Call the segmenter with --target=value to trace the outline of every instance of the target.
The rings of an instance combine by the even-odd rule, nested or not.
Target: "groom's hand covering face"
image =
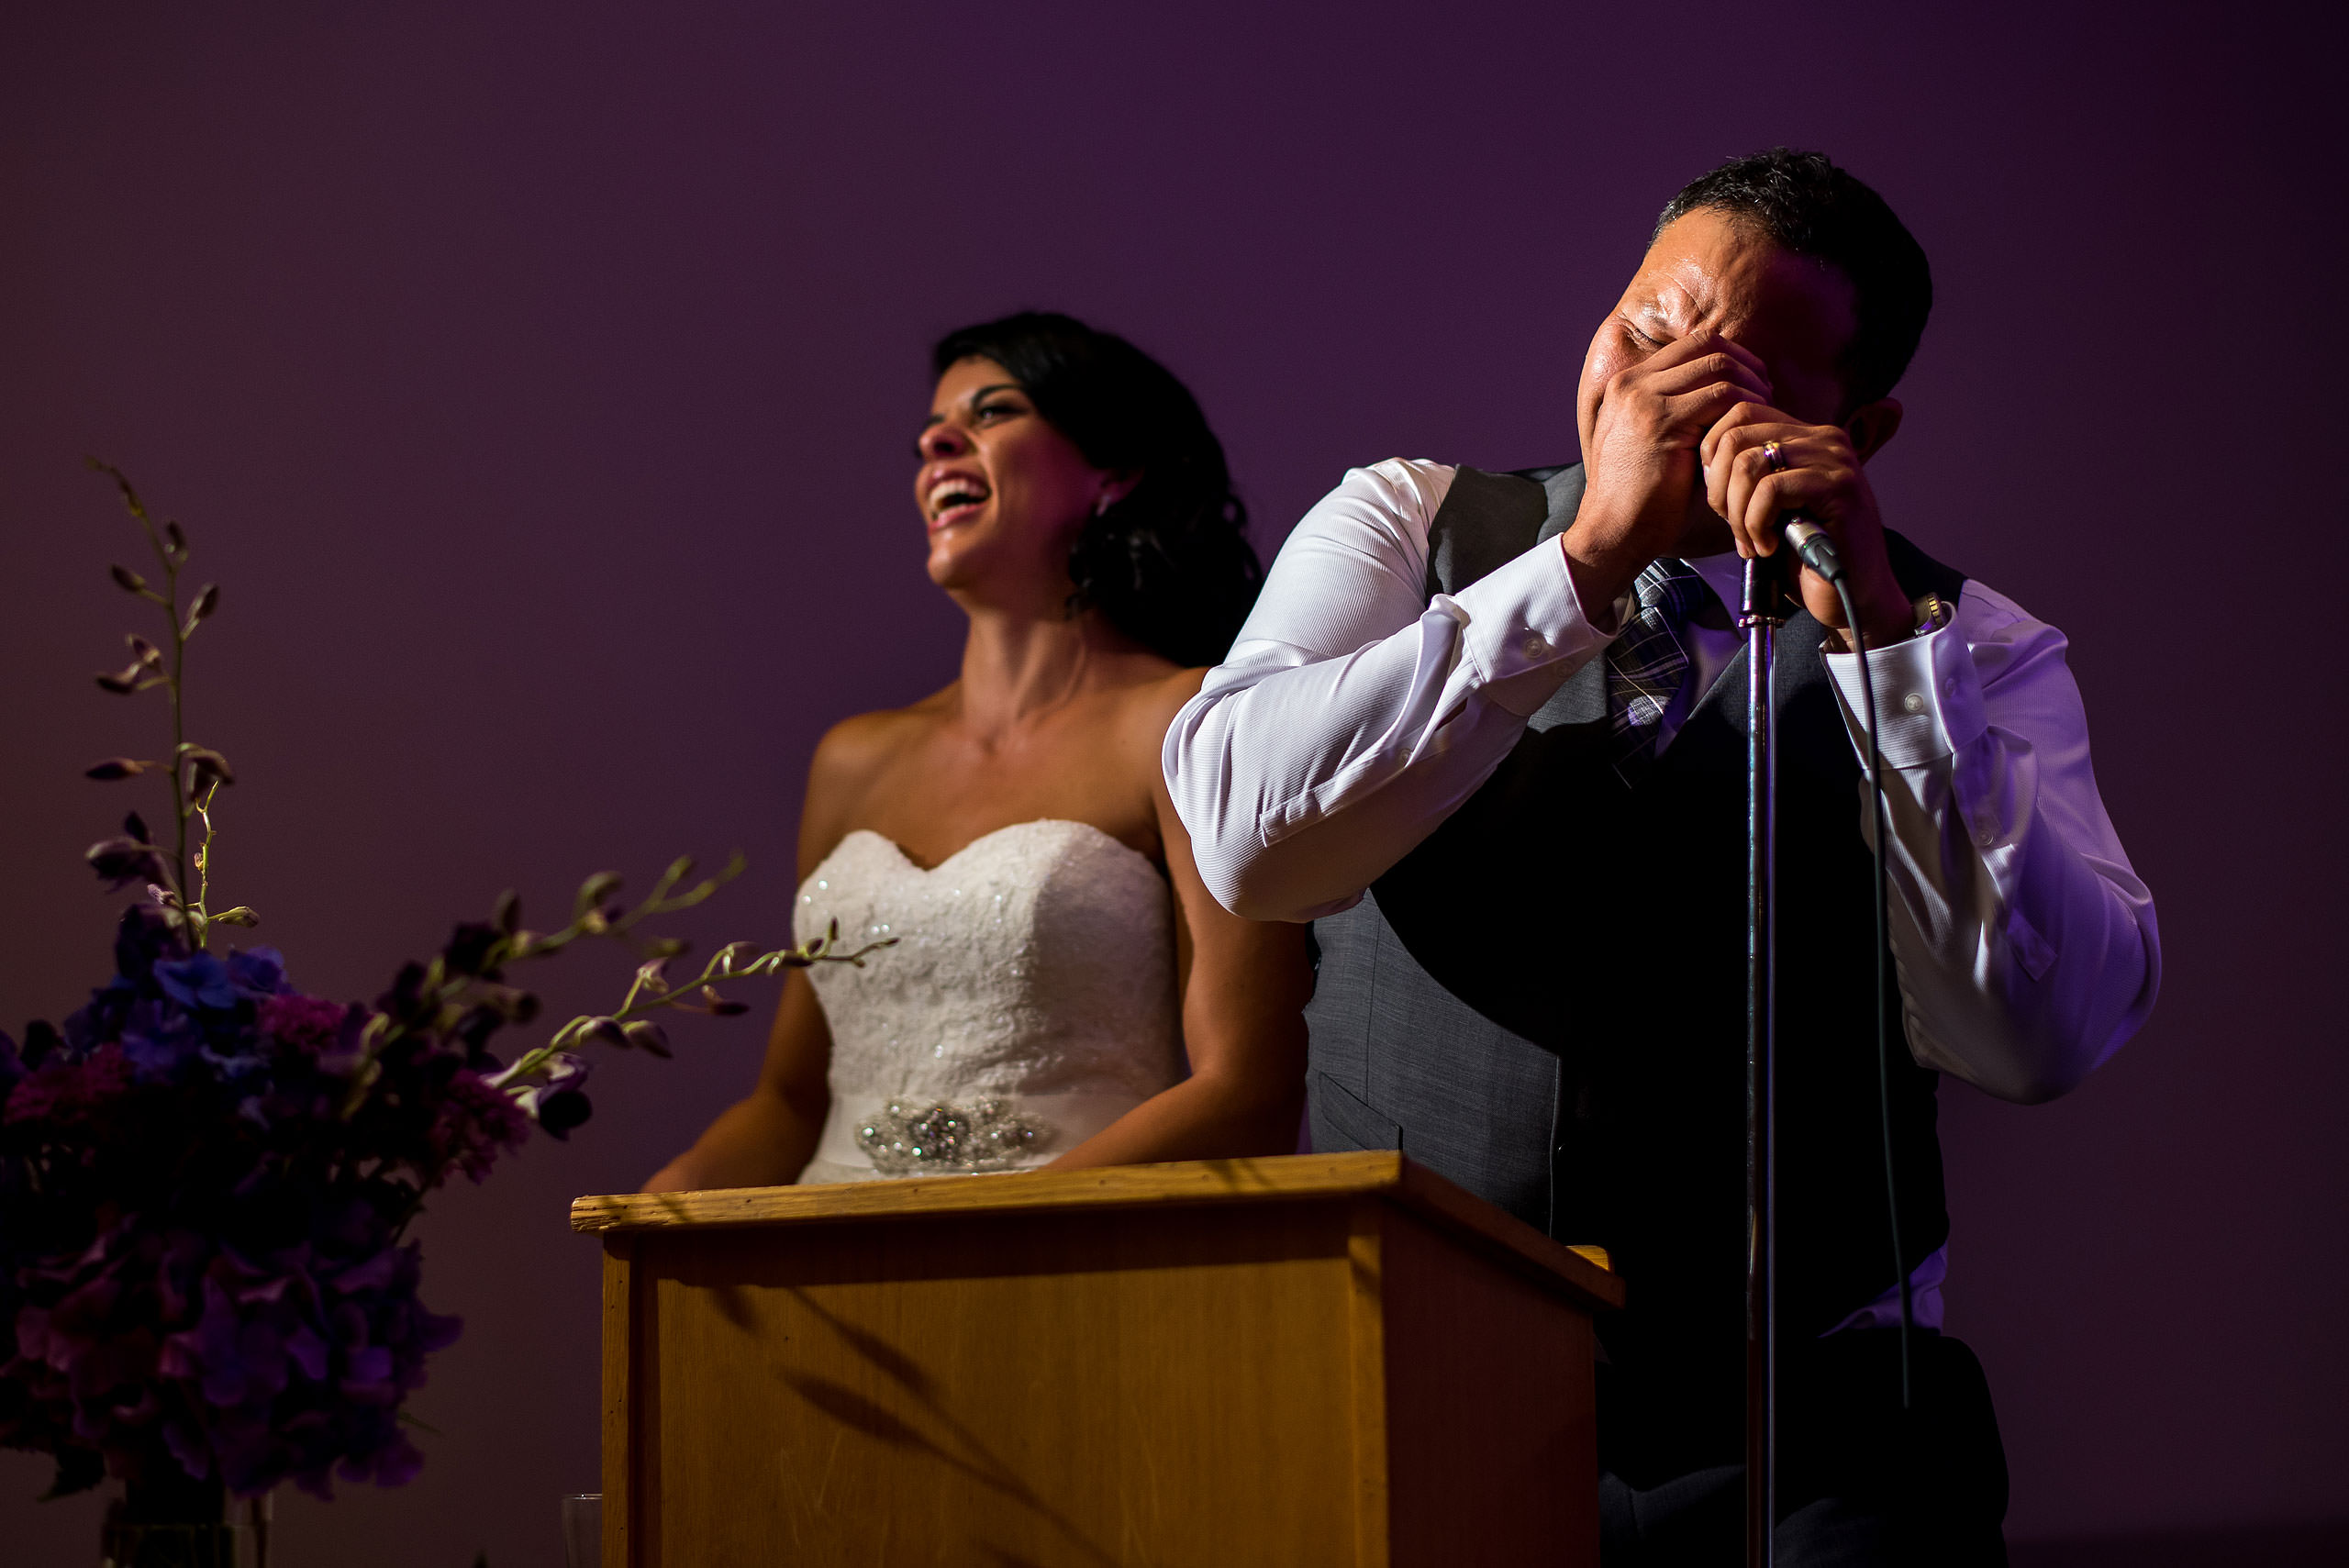
[[[1610,604],[1647,563],[1662,556],[1698,557],[1734,547],[1746,555],[1775,551],[1778,514],[1798,508],[1833,534],[1850,567],[1871,644],[1907,632],[1911,614],[1883,551],[1880,520],[1861,465],[1898,428],[1900,406],[1887,397],[1847,411],[1842,359],[1857,327],[1853,287],[1840,270],[1784,250],[1734,216],[1702,207],[1678,217],[1660,233],[1620,301],[1594,335],[1584,366],[1576,408],[1588,488],[1564,545],[1586,608]],[[1807,572],[1801,585],[1807,607],[1830,626],[1843,622],[1833,590]]]

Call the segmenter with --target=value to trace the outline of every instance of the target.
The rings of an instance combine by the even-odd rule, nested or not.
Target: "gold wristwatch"
[[[1925,637],[1949,625],[1954,617],[1955,606],[1934,592],[1929,592],[1911,602],[1917,617],[1911,634],[1912,639]]]
[[[1910,635],[1912,639],[1925,637],[1949,625],[1954,617],[1955,604],[1936,593],[1930,591],[1911,602],[1915,617]],[[1822,651],[1831,653],[1847,653],[1851,648],[1840,628],[1828,628],[1821,639]]]

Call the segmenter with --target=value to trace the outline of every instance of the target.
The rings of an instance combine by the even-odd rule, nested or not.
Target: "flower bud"
[[[160,851],[150,845],[128,837],[100,841],[85,851],[85,857],[96,873],[117,891],[134,883],[165,883],[170,880]]]
[[[146,591],[147,584],[141,575],[120,565],[114,565],[109,568],[110,574],[114,582],[126,592],[139,594]]]
[[[191,745],[184,748],[183,757],[189,769],[191,794],[200,795],[214,785],[234,784],[234,776],[226,759],[217,751]]]
[[[557,1051],[542,1064],[540,1070],[545,1075],[549,1088],[572,1087],[583,1083],[592,1072],[593,1063],[588,1058],[571,1051]]]
[[[540,1095],[529,1108],[542,1129],[559,1140],[567,1140],[568,1133],[587,1121],[592,1114],[592,1106],[585,1094],[573,1090],[557,1090]]]
[[[504,940],[503,934],[491,925],[480,922],[462,922],[456,926],[442,951],[441,959],[447,972],[456,975],[496,977],[494,959],[499,958]]]
[[[127,758],[109,758],[85,770],[85,777],[102,782],[119,780],[137,776],[148,770],[151,763]]]
[[[623,1032],[632,1045],[664,1060],[674,1055],[663,1029],[651,1020],[633,1020],[623,1027]]]

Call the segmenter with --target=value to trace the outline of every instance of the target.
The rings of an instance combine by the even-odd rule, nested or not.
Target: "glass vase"
[[[123,1496],[108,1504],[102,1532],[100,1568],[268,1568],[271,1509],[268,1497],[232,1507],[221,1483],[195,1481],[176,1472],[169,1477],[127,1483]]]

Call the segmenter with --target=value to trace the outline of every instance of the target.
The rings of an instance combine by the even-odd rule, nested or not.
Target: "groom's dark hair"
[[[1842,355],[1847,409],[1886,396],[1901,379],[1918,347],[1932,305],[1932,278],[1925,251],[1880,195],[1820,153],[1779,147],[1732,160],[1691,181],[1663,209],[1652,239],[1686,214],[1699,209],[1716,210],[1752,228],[1785,250],[1836,269],[1854,290],[1857,328]]]
[[[1224,658],[1254,601],[1264,573],[1246,535],[1247,511],[1234,490],[1224,452],[1193,395],[1170,371],[1125,339],[1057,313],[1024,312],[950,333],[932,350],[935,374],[974,357],[1002,365],[1033,402],[1039,415],[1072,441],[1093,468],[1139,473],[1133,489],[1086,524],[1072,549],[1069,565],[1076,606],[1095,607],[1125,636],[1179,665],[1215,664]]]

